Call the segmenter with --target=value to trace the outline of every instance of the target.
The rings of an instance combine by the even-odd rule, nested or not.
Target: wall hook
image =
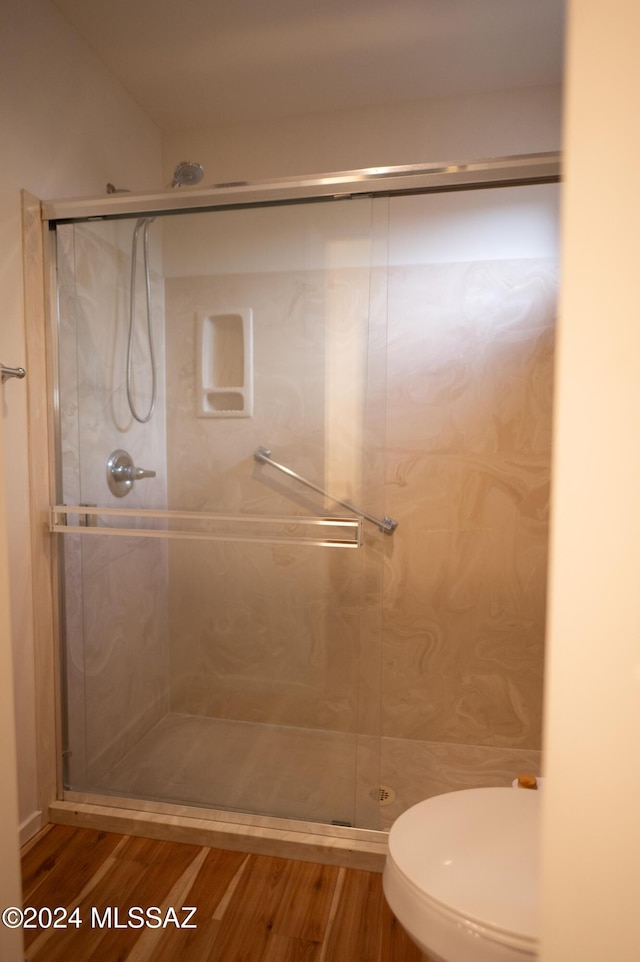
[[[25,369],[21,367],[15,368],[5,366],[4,364],[0,364],[1,380],[3,383],[10,378],[17,378],[21,379],[25,377],[26,373]]]

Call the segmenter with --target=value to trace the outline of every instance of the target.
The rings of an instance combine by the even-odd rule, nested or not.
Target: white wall
[[[640,103],[637,40],[640,29],[640,9],[634,0],[571,0],[566,136],[566,182],[563,205],[564,271],[557,373],[551,595],[549,614],[546,729],[547,791],[544,796],[543,911],[543,962],[596,961],[636,962],[640,955],[640,939],[637,926],[640,853],[638,740],[640,729],[640,335],[638,300],[640,189],[637,175]]]
[[[0,128],[2,135],[0,166],[0,361],[11,366],[25,365],[20,208],[21,187],[42,198],[104,193],[107,181],[134,189],[157,189],[161,184],[160,133],[47,0],[3,0],[0,36]],[[29,545],[26,396],[25,383],[10,380],[1,390],[4,444],[14,652],[15,698],[17,709],[20,803],[20,818],[25,834],[38,827],[38,801],[35,774],[35,741],[33,635]],[[3,704],[9,680],[4,672],[0,677],[0,700]]]
[[[427,162],[469,160],[559,149],[561,133],[561,88],[553,86],[502,91],[461,98],[412,102],[389,107],[374,107],[291,117],[280,120],[217,129],[205,128],[164,132],[163,137],[164,181],[169,183],[175,164],[186,159],[202,162],[205,168],[205,184],[354,169],[383,165],[403,165]]]
[[[5,520],[4,513],[2,423],[0,418],[0,684],[1,688],[0,705],[0,782],[2,786],[0,793],[0,876],[0,907],[20,906],[22,897],[17,832],[18,814],[17,782],[13,694],[10,683],[12,672],[11,643],[9,609],[9,578]],[[18,962],[23,959],[22,944],[22,933],[18,930],[12,930],[0,925],[0,958],[5,962]]]

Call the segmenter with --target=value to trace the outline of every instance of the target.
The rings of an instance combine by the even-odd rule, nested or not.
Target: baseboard
[[[39,832],[46,823],[46,820],[41,811],[35,811],[19,825],[19,839],[21,848],[24,845]]]

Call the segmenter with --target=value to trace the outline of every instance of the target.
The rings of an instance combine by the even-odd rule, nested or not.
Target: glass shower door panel
[[[315,548],[181,543],[175,546],[169,573],[169,594],[160,608],[155,599],[157,573],[166,562],[166,544],[133,538],[83,539],[68,535],[64,540],[81,558],[76,597],[68,599],[67,679],[70,732],[67,785],[70,790],[154,800],[313,821],[355,823],[354,778],[363,761],[364,743],[357,730],[358,713],[359,633],[361,617],[361,572],[335,554],[329,570]],[[134,581],[135,594],[125,587]]]
[[[334,496],[384,517],[380,430],[384,422],[384,366],[386,217],[382,205],[366,200],[304,207],[182,215],[158,220],[152,227],[152,319],[158,383],[156,410],[148,423],[137,422],[126,404],[126,363],[133,221],[64,227],[59,234],[61,466],[60,504],[90,506],[82,524],[124,524],[103,511],[124,507],[143,512],[131,526],[152,524],[144,511],[173,511],[245,519],[344,517],[344,508],[253,459],[260,446]],[[357,550],[335,552],[312,544],[261,544],[102,537],[95,530],[63,536],[66,592],[67,778],[69,790],[138,797],[309,820],[377,827],[380,639],[380,572],[386,536],[367,522]],[[135,465],[156,473],[137,480],[121,499],[107,485],[107,460],[117,448],[129,452]],[[146,409],[151,386],[139,305],[133,339],[135,407]],[[250,380],[251,404],[219,402],[217,391],[242,396]],[[216,397],[209,407],[200,402],[203,385]]]
[[[66,690],[66,733],[65,788],[81,792],[107,793],[111,771],[167,713],[169,701],[168,630],[168,605],[163,590],[166,585],[167,558],[166,543],[132,538],[83,538],[79,535],[64,535],[63,542],[65,572],[64,655]]]
[[[359,745],[357,729],[359,652],[361,580],[359,568],[334,554],[328,567],[323,552],[311,547],[179,543],[171,544],[166,645],[164,706],[162,712],[134,744],[91,786],[99,792],[321,822],[354,822],[354,782]]]
[[[380,257],[381,212],[370,200],[353,202],[175,217],[165,224],[164,253],[166,311],[168,496],[170,507],[266,516],[344,514],[344,509],[253,458],[260,446],[271,450],[274,459],[338,498],[378,510],[382,505],[382,474],[373,469],[372,419],[381,384],[372,384],[374,257]],[[377,712],[368,693],[377,689],[370,675],[379,669],[375,635],[371,635],[370,661],[365,654],[367,571],[380,563],[381,533],[365,524],[362,547],[355,552],[316,551],[304,546],[170,545],[170,582],[172,706],[192,724],[226,731],[215,743],[234,745],[238,779],[221,777],[217,789],[221,807],[245,810],[255,804],[262,813],[375,827],[378,811],[370,790],[378,784],[376,738]],[[214,383],[204,332],[206,319],[251,318],[251,364],[231,363],[239,342],[220,339],[215,346],[252,386],[252,416],[203,411],[199,392],[205,383]],[[217,380],[219,389],[240,387]],[[215,371],[225,370],[223,355]],[[230,770],[221,758],[220,772]]]
[[[158,396],[153,421],[142,425],[133,418],[126,401],[126,371],[132,224],[121,222],[66,225],[57,230],[59,409],[58,503],[93,506],[116,503],[107,486],[107,463],[112,451],[126,446],[135,453],[139,463],[159,467],[153,486],[141,484],[129,504],[139,508],[166,507],[163,284],[156,245],[150,267],[153,330],[158,374]],[[63,658],[65,685],[65,778],[69,787],[91,792],[114,763],[166,709],[167,587],[167,544],[67,535],[60,539],[64,577]],[[139,361],[140,334],[135,333],[133,377],[140,390],[147,389],[149,373]]]

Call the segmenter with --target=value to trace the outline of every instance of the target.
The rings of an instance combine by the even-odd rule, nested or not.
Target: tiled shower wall
[[[382,782],[394,790],[380,814],[386,826],[407,806],[433,794],[465,787],[507,784],[521,771],[540,773],[541,726],[550,467],[554,334],[557,287],[555,187],[535,187],[396,201],[397,217],[390,244],[386,509],[401,522],[389,554],[385,578],[382,692]]]

